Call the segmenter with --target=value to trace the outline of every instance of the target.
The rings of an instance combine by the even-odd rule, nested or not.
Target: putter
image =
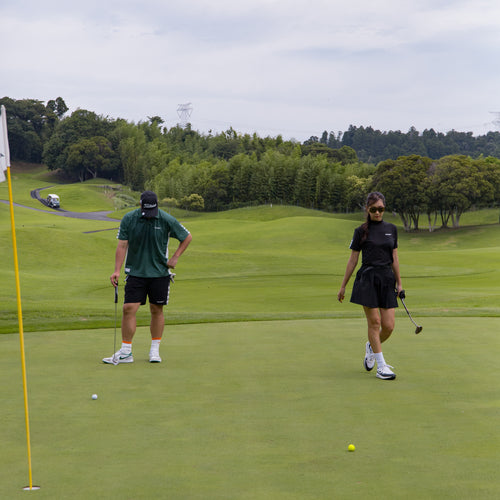
[[[401,290],[398,295],[410,319],[415,326],[416,327],[415,334],[419,334],[422,331],[423,327],[417,324],[413,319],[404,301],[405,295],[405,291]]]
[[[118,359],[116,359],[116,341],[117,321],[117,314],[118,294],[118,284],[116,283],[114,287],[114,293],[115,313],[115,320],[114,333],[114,337],[113,364],[116,366],[118,363]]]

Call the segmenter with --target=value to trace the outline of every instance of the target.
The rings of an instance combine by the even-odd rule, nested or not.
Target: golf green
[[[55,177],[41,166],[15,167],[13,185],[15,213],[27,366],[33,481],[41,490],[27,494],[22,488],[29,483],[22,376],[9,207],[0,202],[0,245],[6,257],[0,261],[0,377],[2,381],[0,415],[0,498],[21,498],[31,494],[48,499],[285,499],[494,499],[500,498],[499,469],[500,394],[495,372],[500,344],[500,289],[498,208],[471,211],[463,215],[460,229],[399,234],[399,254],[407,307],[424,330],[418,335],[402,307],[397,310],[396,331],[384,348],[385,357],[397,374],[396,381],[382,381],[362,368],[367,329],[361,308],[346,301],[340,305],[335,298],[345,269],[354,228],[362,222],[361,214],[329,214],[297,207],[263,206],[206,214],[173,211],[193,234],[193,242],[176,268],[177,276],[168,308],[161,364],[149,364],[148,307],[139,310],[133,365],[104,365],[101,358],[112,355],[115,320],[113,290],[110,284],[119,221],[71,219],[45,209],[29,196],[32,189],[55,185]],[[77,211],[115,210],[112,215],[119,220],[125,212],[98,181],[57,186],[64,209]],[[387,212],[383,218],[402,227],[397,217]],[[1,183],[0,200],[7,200],[6,183]],[[123,275],[119,301],[123,302]]]
[[[493,371],[499,346],[500,318],[425,318],[423,332],[417,336],[403,309],[397,311],[397,328],[384,350],[398,377],[395,381],[383,381],[363,369],[365,322],[363,318],[175,325],[168,327],[161,349],[162,364],[149,364],[149,330],[140,327],[134,343],[134,364],[117,366],[101,364],[101,358],[113,352],[113,329],[26,334],[26,347],[32,450],[33,484],[42,486],[36,498],[233,499],[403,498],[414,499],[498,498],[499,437],[498,432],[500,401]],[[28,478],[18,335],[0,335],[0,375],[3,381],[1,418],[0,498],[22,498]],[[355,452],[346,451],[351,442],[357,447]]]

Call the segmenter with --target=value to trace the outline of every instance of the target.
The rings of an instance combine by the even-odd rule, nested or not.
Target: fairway
[[[424,331],[418,337],[402,306],[396,312],[396,330],[383,352],[397,375],[396,381],[383,381],[363,369],[366,323],[361,309],[348,301],[340,304],[335,298],[346,266],[353,229],[361,223],[361,214],[329,214],[297,207],[265,206],[202,214],[173,210],[174,215],[193,233],[193,243],[179,262],[167,312],[161,365],[147,363],[149,347],[149,307],[140,308],[133,365],[103,365],[102,358],[113,354],[114,294],[108,279],[113,269],[118,221],[130,208],[118,210],[99,181],[60,187],[62,208],[77,211],[111,211],[115,220],[72,219],[54,214],[29,197],[30,190],[55,184],[46,170],[36,167],[14,172],[14,198],[22,205],[15,208],[27,366],[34,484],[43,489],[28,493],[21,491],[28,482],[21,362],[8,204],[0,203],[0,245],[6,257],[0,261],[0,378],[3,382],[0,397],[0,498],[65,498],[314,500],[319,499],[500,499],[500,438],[500,392],[495,371],[500,347],[500,228],[497,208],[464,214],[461,229],[399,234],[399,255],[407,306]],[[398,218],[387,212],[385,218],[401,227]],[[0,200],[6,200],[6,183],[1,183]],[[123,274],[119,289],[119,303],[123,303]],[[346,451],[351,442],[357,451]]]
[[[498,384],[491,379],[491,367],[496,365],[500,319],[428,319],[420,336],[416,336],[401,309],[397,314],[397,329],[385,351],[399,377],[394,381],[382,381],[363,370],[365,327],[363,319],[283,321],[170,326],[162,346],[163,362],[160,366],[147,363],[149,344],[147,329],[139,329],[134,345],[135,363],[116,366],[100,364],[100,358],[111,353],[113,330],[103,330],[27,334],[34,483],[43,486],[36,498],[309,499],[328,498],[493,499],[499,496]],[[24,498],[28,493],[19,490],[27,483],[21,382],[18,373],[18,335],[1,335],[0,340],[0,375],[11,382],[3,385],[0,435],[2,440],[0,498]],[[347,451],[349,442],[357,445],[354,454]]]

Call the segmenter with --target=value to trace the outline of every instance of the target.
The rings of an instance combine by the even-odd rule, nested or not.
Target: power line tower
[[[494,112],[490,111],[491,114],[495,115],[495,117],[492,121],[492,122],[495,127],[497,131],[500,131],[500,112]]]
[[[179,104],[177,110],[178,115],[181,121],[180,124],[181,127],[185,128],[187,124],[193,110],[193,107],[191,102],[183,104]]]

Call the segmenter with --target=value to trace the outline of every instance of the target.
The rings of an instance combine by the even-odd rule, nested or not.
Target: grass
[[[381,381],[361,368],[365,327],[364,319],[304,320],[171,326],[163,343],[163,365],[147,364],[148,330],[140,329],[135,340],[135,364],[115,367],[99,363],[100,357],[109,353],[112,346],[112,330],[53,332],[27,335],[34,480],[42,486],[36,498],[71,498],[275,499],[362,498],[493,499],[498,497],[498,422],[499,398],[488,367],[495,365],[500,318],[436,319],[428,320],[421,336],[414,336],[410,323],[399,317],[398,330],[387,346],[386,355],[397,367],[398,379],[394,382]],[[4,386],[1,435],[2,439],[0,498],[20,498],[26,475],[20,379]],[[4,375],[18,371],[18,347],[16,335],[0,336],[1,370]],[[346,452],[349,442],[357,445],[354,453]],[[91,401],[91,393],[98,393],[98,401]]]
[[[194,235],[193,243],[179,265],[168,321],[172,323],[282,319],[302,317],[315,318],[355,317],[360,311],[350,303],[337,304],[335,295],[345,269],[354,223],[329,216],[296,214],[291,208],[292,217],[273,218],[267,214],[276,208],[259,208],[255,221],[250,219],[248,210],[244,219],[233,213],[212,214],[183,221]],[[16,208],[16,228],[20,266],[23,315],[26,331],[111,327],[112,290],[109,284],[116,244],[117,220],[97,222],[59,217],[54,214]],[[404,285],[408,293],[407,304],[417,316],[465,315],[500,316],[497,257],[500,244],[500,227],[495,225],[465,227],[457,231],[400,235],[400,258]],[[17,308],[14,300],[15,287],[8,206],[0,203],[0,244],[8,256],[0,264],[4,281],[0,293],[0,333],[17,332]],[[139,313],[139,324],[146,325],[149,320],[146,307]]]
[[[141,308],[134,346],[135,364],[128,366],[103,366],[100,358],[112,354],[114,318],[113,292],[110,283],[118,222],[75,220],[19,207],[15,209],[26,345],[34,482],[42,486],[37,498],[308,499],[328,498],[495,499],[500,495],[498,437],[500,398],[491,374],[500,346],[500,293],[498,263],[500,236],[496,210],[465,213],[462,229],[407,234],[400,230],[400,260],[408,307],[424,329],[418,337],[403,308],[397,309],[397,330],[383,351],[399,377],[393,382],[381,381],[361,368],[367,326],[358,306],[337,303],[335,296],[346,266],[353,229],[361,220],[359,215],[326,214],[297,207],[267,206],[208,214],[171,211],[193,232],[193,243],[180,261],[168,311],[161,366],[148,364],[148,308]],[[16,498],[31,494],[21,491],[28,481],[18,330],[8,205],[0,203],[0,244],[5,257],[0,264],[0,376],[3,381],[1,413],[0,498]],[[67,209],[80,211],[109,210],[118,218],[131,208],[112,211],[115,203],[102,179],[87,183],[56,186]],[[37,166],[23,165],[14,170],[14,202],[34,208],[44,208],[29,196],[30,189],[58,184],[56,177]],[[6,183],[1,183],[0,199],[6,199]],[[350,442],[356,445],[355,453],[346,452]],[[400,225],[390,213],[384,217]]]

